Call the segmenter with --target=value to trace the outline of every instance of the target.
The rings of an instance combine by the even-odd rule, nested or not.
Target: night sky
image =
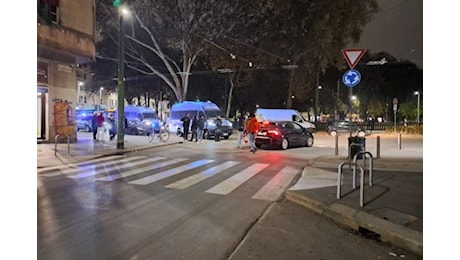
[[[373,19],[364,29],[360,42],[352,47],[361,48],[366,48],[368,52],[376,53],[384,51],[397,58],[404,60],[408,60],[416,64],[421,69],[423,69],[423,1],[419,0],[378,0],[381,11],[374,15]]]

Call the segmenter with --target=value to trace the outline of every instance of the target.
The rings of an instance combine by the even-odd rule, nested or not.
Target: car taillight
[[[266,132],[270,135],[275,136],[279,136],[282,134],[278,131],[280,130],[275,130],[277,129],[273,130],[269,130]]]

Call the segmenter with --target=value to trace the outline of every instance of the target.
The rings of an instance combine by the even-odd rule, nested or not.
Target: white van
[[[276,109],[258,108],[256,111],[256,117],[259,122],[268,121],[294,121],[298,123],[309,130],[309,131],[314,132],[316,128],[315,124],[304,119],[297,110],[293,109]]]
[[[216,128],[214,122],[214,121],[220,114],[222,121],[221,134],[224,139],[228,139],[232,134],[233,129],[232,124],[229,120],[224,117],[224,114],[221,110],[215,103],[208,101],[185,101],[173,104],[170,111],[170,115],[167,120],[166,124],[168,127],[170,132],[173,133],[181,134],[183,130],[182,127],[183,127],[181,119],[188,113],[191,120],[195,115],[198,119],[202,114],[206,121],[204,134],[204,138],[208,139],[214,136]]]

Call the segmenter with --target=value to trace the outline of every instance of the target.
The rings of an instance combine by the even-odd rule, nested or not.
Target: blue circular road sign
[[[353,69],[346,71],[343,75],[342,80],[345,85],[349,87],[353,87],[357,85],[360,81],[361,80],[361,76],[359,72],[357,70]]]

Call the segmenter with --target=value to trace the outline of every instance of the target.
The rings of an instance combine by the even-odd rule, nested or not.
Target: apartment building
[[[78,93],[85,82],[90,80],[89,72],[84,69],[90,63],[95,61],[95,0],[37,0],[37,142],[54,142],[56,137],[70,138],[71,142],[77,141],[74,117],[76,108],[80,102],[84,102]]]

